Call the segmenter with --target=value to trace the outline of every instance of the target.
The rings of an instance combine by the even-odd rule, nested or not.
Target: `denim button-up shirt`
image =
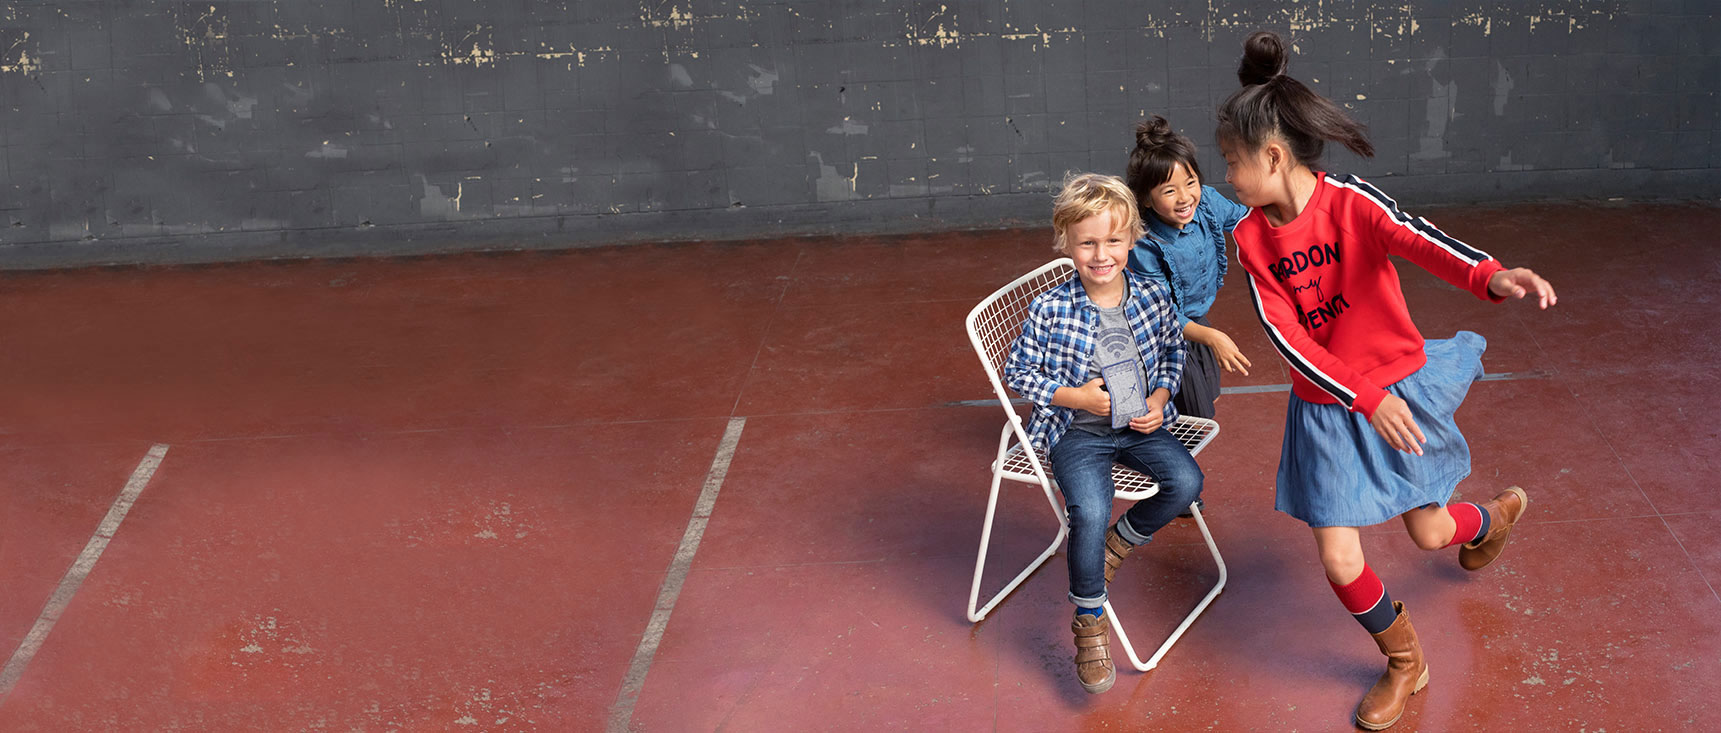
[[[1165,223],[1150,212],[1145,216],[1148,232],[1131,252],[1130,268],[1167,285],[1176,304],[1178,325],[1180,329],[1193,320],[1205,316],[1213,305],[1227,269],[1225,237],[1250,210],[1246,207],[1231,201],[1209,186],[1203,186],[1201,200],[1192,221],[1181,230]]]
[[[1035,404],[1027,430],[1032,446],[1046,451],[1062,437],[1073,418],[1073,409],[1051,405],[1053,396],[1059,387],[1081,387],[1088,374],[1098,331],[1099,311],[1088,297],[1078,275],[1035,298],[1029,306],[1023,329],[1006,361],[1004,374],[1008,387]],[[1169,292],[1162,284],[1125,269],[1129,291],[1124,301],[1125,313],[1143,361],[1149,392],[1162,387],[1175,394],[1184,365],[1185,345]],[[1174,405],[1168,401],[1164,409],[1164,422],[1169,425],[1179,417]]]

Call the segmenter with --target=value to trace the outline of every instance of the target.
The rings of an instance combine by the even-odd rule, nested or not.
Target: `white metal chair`
[[[1040,267],[989,295],[967,315],[966,330],[1008,419],[1001,433],[997,456],[993,462],[991,486],[968,605],[968,618],[973,622],[980,621],[1055,553],[1068,536],[1068,521],[1058,498],[1053,493],[1055,481],[1046,467],[1047,459],[1043,451],[1023,449],[1029,444],[1024,425],[1002,383],[1001,374],[1012,345],[1020,333],[1029,303],[1038,295],[1066,281],[1074,272],[1073,261],[1063,257]],[[982,607],[977,605],[1002,480],[1039,484],[1059,524],[1058,533],[1042,553]],[[1190,510],[1219,570],[1218,581],[1146,663],[1139,658],[1109,600],[1104,607],[1118,640],[1135,668],[1143,672],[1153,669],[1170,648],[1223,589],[1227,578],[1226,566],[1199,509],[1193,504]],[[1198,454],[1218,433],[1218,423],[1204,418],[1183,417],[1167,428],[1194,454]],[[1152,478],[1120,465],[1114,465],[1115,498],[1134,501],[1156,495],[1159,486]]]

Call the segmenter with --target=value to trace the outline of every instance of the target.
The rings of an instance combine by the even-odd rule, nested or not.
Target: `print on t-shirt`
[[[1137,344],[1120,307],[1115,313],[1102,310],[1097,360],[1101,365],[1101,376],[1111,397],[1111,425],[1115,430],[1127,426],[1130,420],[1147,414],[1145,381],[1142,362]]]
[[[1311,331],[1325,326],[1350,306],[1341,292],[1328,297],[1321,287],[1322,271],[1326,266],[1341,262],[1341,252],[1337,242],[1311,246],[1305,251],[1299,251],[1268,265],[1269,272],[1281,283],[1296,278],[1290,285],[1297,308],[1297,320]],[[1304,305],[1309,299],[1304,293],[1313,295],[1313,307]],[[1313,268],[1306,278],[1301,276]]]

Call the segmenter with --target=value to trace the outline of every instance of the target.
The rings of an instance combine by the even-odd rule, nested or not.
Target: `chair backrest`
[[[1012,346],[1019,335],[1029,305],[1035,297],[1065,282],[1074,272],[1073,260],[1060,258],[1045,264],[997,290],[978,304],[967,316],[966,328],[972,344],[1001,402],[1009,412],[1009,395],[1002,383],[1002,372]]]

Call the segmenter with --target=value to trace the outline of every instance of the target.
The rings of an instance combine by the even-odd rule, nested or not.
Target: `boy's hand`
[[[1145,434],[1151,433],[1163,426],[1165,405],[1168,400],[1159,397],[1163,394],[1168,394],[1161,388],[1146,400],[1147,414],[1133,419],[1129,423],[1129,427],[1138,432]]]
[[[1144,434],[1151,433],[1163,426],[1163,408],[1155,410],[1151,410],[1147,415],[1133,419],[1128,423],[1131,429]]]
[[[1544,309],[1557,303],[1557,297],[1550,283],[1527,268],[1515,268],[1508,270],[1501,270],[1492,275],[1489,282],[1489,291],[1498,297],[1521,299],[1532,293],[1538,296],[1539,308]]]
[[[1096,377],[1078,388],[1078,408],[1102,417],[1110,415],[1111,401],[1109,393],[1103,389],[1104,379]]]
[[[1217,359],[1226,371],[1248,375],[1247,367],[1252,366],[1251,362],[1243,355],[1229,336],[1218,329],[1210,329],[1208,344],[1213,350]]]
[[[1370,419],[1370,426],[1396,450],[1413,453],[1419,456],[1424,455],[1420,445],[1427,442],[1425,437],[1415,422],[1407,402],[1389,392],[1381,402]]]

